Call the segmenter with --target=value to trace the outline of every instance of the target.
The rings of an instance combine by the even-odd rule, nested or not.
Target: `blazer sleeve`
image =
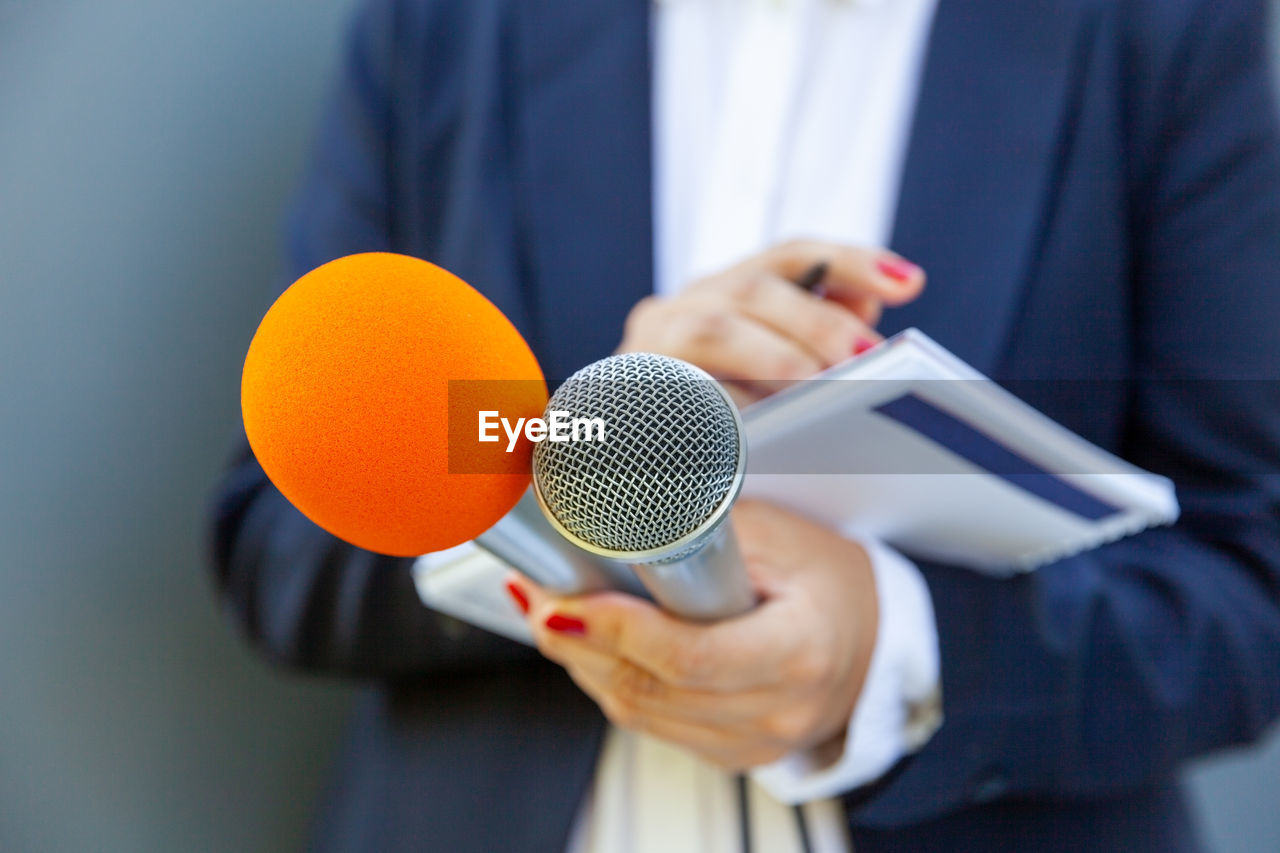
[[[858,821],[883,828],[924,820],[971,803],[1007,796],[1096,797],[1170,778],[1188,756],[1258,738],[1280,712],[1280,144],[1265,37],[1265,3],[1258,1],[1201,2],[1185,20],[1165,66],[1135,72],[1158,84],[1142,96],[1159,111],[1149,122],[1150,169],[1135,176],[1135,372],[1123,455],[1175,479],[1183,513],[1178,523],[1117,542],[1014,580],[995,580],[945,566],[922,565],[934,603],[939,633],[945,724],[930,743],[869,799],[859,801]]]
[[[534,658],[532,650],[426,609],[417,596],[411,574],[412,560],[382,556],[346,544],[303,517],[268,480],[243,440],[215,491],[211,513],[211,553],[216,586],[226,606],[253,643],[269,658],[279,664],[357,677],[409,677],[427,672],[476,670]],[[329,99],[318,139],[288,224],[289,280],[335,257],[362,251],[396,251],[398,244],[394,226],[393,144],[397,133],[394,92],[404,74],[398,42],[409,32],[398,4],[380,1],[363,5],[352,25],[340,76]]]

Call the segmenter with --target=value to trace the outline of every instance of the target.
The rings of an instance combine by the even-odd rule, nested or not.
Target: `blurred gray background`
[[[286,851],[299,846],[349,699],[346,686],[274,674],[246,650],[217,611],[201,555],[203,501],[236,428],[239,363],[278,272],[278,218],[297,174],[351,0],[0,0],[0,851],[31,851]],[[1280,850],[1280,738],[1245,755],[1216,759],[1191,774],[1206,832],[1221,853]]]

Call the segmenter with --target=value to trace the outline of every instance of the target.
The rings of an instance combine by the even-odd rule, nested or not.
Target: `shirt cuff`
[[[752,778],[781,803],[797,804],[834,796],[877,780],[905,755],[921,748],[941,725],[940,669],[937,630],[930,594],[918,568],[904,556],[875,539],[857,538],[869,555],[876,587],[879,612],[877,634],[866,678],[847,730],[843,751],[837,761],[821,767],[816,756],[808,751],[795,753],[751,771]]]

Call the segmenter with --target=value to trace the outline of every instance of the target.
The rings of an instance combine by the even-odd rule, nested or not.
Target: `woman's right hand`
[[[871,346],[882,338],[873,330],[883,307],[900,305],[919,297],[926,281],[923,269],[890,252],[823,242],[797,240],[780,244],[722,271],[695,281],[675,297],[650,296],[636,304],[628,316],[619,352],[653,352],[686,360],[725,382],[740,405],[762,398],[783,383],[806,378]],[[819,262],[827,265],[820,296],[803,290],[794,284]]]

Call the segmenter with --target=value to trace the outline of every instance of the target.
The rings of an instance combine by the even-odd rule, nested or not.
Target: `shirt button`
[[[987,803],[999,799],[1008,792],[1010,785],[1007,775],[1000,768],[989,768],[975,785],[971,795],[972,801],[976,803]]]

